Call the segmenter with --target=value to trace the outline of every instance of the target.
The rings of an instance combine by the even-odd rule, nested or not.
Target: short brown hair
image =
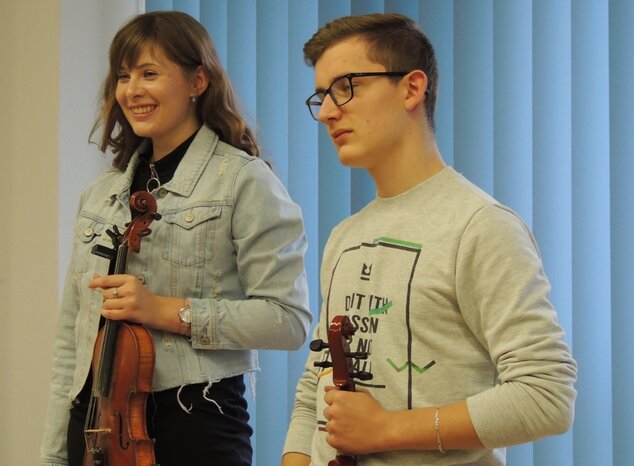
[[[134,65],[144,46],[157,47],[163,51],[168,59],[179,66],[187,74],[193,73],[200,65],[209,78],[209,85],[196,101],[196,115],[199,123],[203,123],[215,131],[222,140],[255,156],[260,152],[255,136],[241,115],[237,99],[228,76],[222,66],[218,55],[209,35],[202,25],[192,17],[182,12],[168,11],[147,13],[135,16],[117,32],[110,46],[109,55],[110,68],[102,89],[102,106],[101,113],[91,132],[91,137],[100,125],[104,127],[99,147],[104,153],[110,146],[115,156],[112,166],[123,171],[135,151],[145,139],[136,135],[124,115],[115,97],[119,71],[122,64]]]
[[[310,66],[314,66],[325,51],[334,45],[346,39],[357,36],[365,40],[368,45],[368,55],[369,59],[384,66],[387,71],[411,71],[416,69],[421,70],[428,76],[428,94],[424,104],[430,127],[435,130],[434,115],[439,79],[436,59],[433,47],[416,22],[405,16],[395,13],[375,14],[342,17],[328,22],[324,27],[320,28],[304,46],[303,50],[305,59]]]

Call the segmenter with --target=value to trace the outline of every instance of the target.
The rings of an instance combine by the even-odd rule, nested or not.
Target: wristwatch
[[[187,334],[190,327],[191,327],[192,317],[192,312],[188,299],[184,305],[185,306],[179,309],[178,313],[180,320],[179,333],[183,334]]]

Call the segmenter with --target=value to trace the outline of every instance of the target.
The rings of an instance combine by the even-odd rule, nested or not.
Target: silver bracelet
[[[439,407],[436,407],[434,417],[434,422],[435,434],[436,442],[438,450],[442,453],[446,453],[446,450],[444,450],[442,444],[439,429],[440,422],[439,421]]]

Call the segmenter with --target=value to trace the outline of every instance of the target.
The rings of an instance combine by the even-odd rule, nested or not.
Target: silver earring
[[[197,96],[194,94],[193,93],[190,97],[191,103],[195,103],[197,99]]]

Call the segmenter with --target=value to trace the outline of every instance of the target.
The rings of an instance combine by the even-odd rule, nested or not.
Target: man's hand
[[[324,399],[328,406],[324,410],[324,415],[326,419],[327,442],[341,454],[360,455],[385,451],[387,446],[385,442],[390,426],[391,413],[385,410],[368,391],[362,390],[352,392],[340,390],[334,387],[326,387]]]

